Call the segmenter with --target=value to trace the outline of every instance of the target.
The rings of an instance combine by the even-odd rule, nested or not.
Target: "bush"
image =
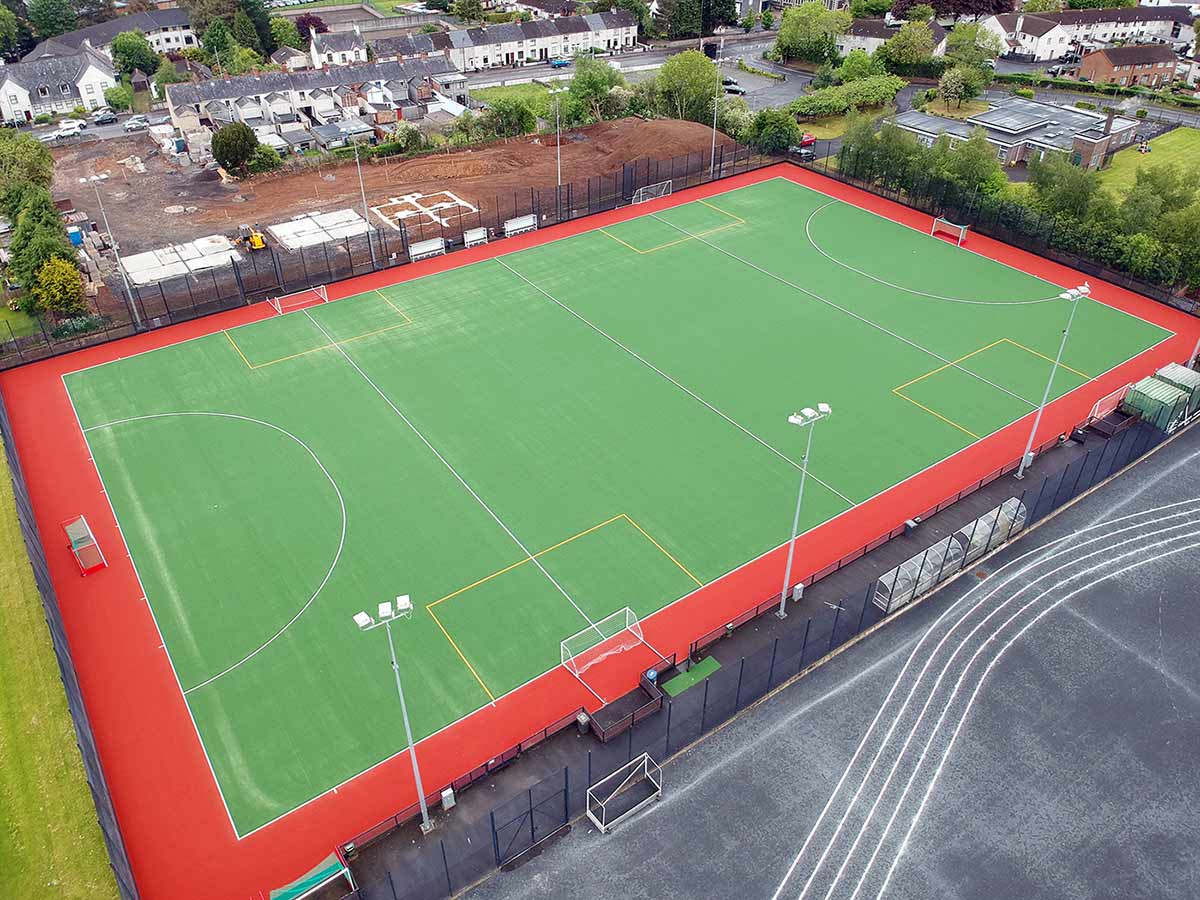
[[[53,116],[49,114],[43,113],[34,117],[33,122],[36,124],[47,124],[53,121]]]
[[[1094,110],[1098,107],[1096,104],[1088,101],[1076,101],[1074,105],[1079,109],[1088,110]],[[1018,94],[1023,89],[1019,89],[1013,92]],[[1033,95],[1033,91],[1029,89],[1028,94]]]
[[[282,164],[281,158],[276,150],[268,146],[259,144],[254,149],[246,165],[247,170],[252,174],[260,174],[274,170]]]
[[[38,269],[32,291],[38,302],[39,307],[61,315],[71,316],[84,312],[86,308],[82,279],[79,271],[73,263],[58,256],[49,259]]]
[[[1135,117],[1139,119],[1144,119],[1147,115],[1147,110],[1143,108],[1139,108],[1135,113]]]
[[[104,98],[107,105],[115,111],[123,111],[128,110],[132,107],[133,99],[133,93],[131,87],[122,84],[109,88],[104,91]]]
[[[64,319],[51,331],[51,338],[61,339],[84,334],[97,330],[105,324],[104,318],[95,314],[86,314]]]
[[[222,127],[212,138],[211,148],[214,158],[222,167],[231,172],[240,172],[250,160],[258,144],[257,138],[253,131],[243,123],[237,122]]]
[[[82,106],[77,106],[66,116],[69,118],[82,120],[87,118],[88,114],[86,109]]]
[[[785,107],[789,113],[800,117],[815,118],[842,115],[850,110],[866,107],[879,107],[891,102],[906,83],[902,78],[892,75],[876,75],[843,85],[821,89],[796,99]]]
[[[802,132],[793,116],[784,109],[764,109],[757,112],[746,130],[746,141],[763,153],[778,154],[786,152],[789,147],[800,142]]]
[[[1032,88],[1027,88],[1020,87],[1012,89],[1014,95],[1028,99],[1034,99],[1036,94]]]

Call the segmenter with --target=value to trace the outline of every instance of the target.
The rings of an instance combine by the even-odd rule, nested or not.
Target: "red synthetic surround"
[[[274,315],[265,302],[3,372],[0,379],[98,747],[142,896],[148,900],[258,898],[309,870],[336,846],[416,800],[408,760],[398,756],[239,841],[234,834],[79,429],[61,379],[61,374]],[[798,539],[805,575],[818,571],[1019,457],[1031,426],[1029,416]],[[595,698],[561,666],[420,743],[423,775],[431,793],[581,707],[595,708]],[[929,233],[931,217],[792,165],[782,164],[660,199],[329,286],[333,299],[459,266],[776,177],[786,178]],[[647,641],[660,652],[686,654],[690,641],[732,620],[778,590],[785,558],[782,546],[642,622]],[[1176,336],[1049,406],[1039,438],[1058,435],[1085,418],[1097,398],[1172,361],[1183,362],[1200,339],[1200,320],[1112,285],[1096,283],[1093,298],[1174,330]],[[1078,272],[975,233],[969,251],[997,259],[1066,288],[1084,280]],[[111,548],[109,568],[82,579],[57,524],[82,512],[102,546]],[[608,692],[616,689],[612,670],[625,653],[594,668]],[[628,690],[637,685],[638,670],[623,674]]]

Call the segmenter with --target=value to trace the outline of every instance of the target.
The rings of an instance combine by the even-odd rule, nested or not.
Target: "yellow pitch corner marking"
[[[747,224],[745,219],[718,207],[703,199],[695,201],[716,211],[728,217],[734,221],[717,227],[693,234],[646,249],[641,249],[629,243],[602,227],[597,230],[632,251],[641,255],[649,254],[699,238],[707,237],[738,226]]]
[[[412,325],[414,320],[377,289],[380,296],[393,310],[403,318],[402,322],[377,329],[345,339],[328,343],[303,351],[256,364],[251,363],[228,330],[224,331],[227,338],[249,369],[256,370],[325,350],[335,348],[350,343]]]
[[[494,703],[495,697],[437,616],[434,607],[469,591],[513,570],[613,523],[623,519],[635,529],[690,579],[699,586],[704,586],[702,582],[674,556],[627,514],[621,513],[588,528],[536,553],[531,556],[513,563],[427,604],[426,608],[454,650],[470,671],[485,692]]]

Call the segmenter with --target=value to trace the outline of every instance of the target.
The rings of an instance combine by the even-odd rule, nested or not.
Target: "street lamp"
[[[386,632],[402,715],[422,819],[420,827],[423,834],[427,834],[433,829],[430,821],[404,695],[390,627],[393,620],[410,618],[413,610],[412,601],[408,595],[401,595],[396,597],[394,609],[392,602],[383,602],[378,604],[378,622],[365,612],[358,612],[352,617],[355,624],[364,632],[372,630],[382,625]]]
[[[714,178],[715,166],[715,156],[717,133],[717,125],[719,102],[722,84],[722,76],[720,70],[721,64],[730,60],[719,55],[713,59],[716,66],[716,82],[714,96],[714,103],[712,133],[712,140],[710,160],[710,181]]]
[[[1032,463],[1034,456],[1032,450],[1038,428],[1052,388],[1053,383],[1063,355],[1072,324],[1081,299],[1090,296],[1091,288],[1087,282],[1078,287],[1070,289],[1060,294],[1058,298],[1070,303],[1070,312],[1048,380],[1030,432],[1027,444],[1015,477],[1022,480],[1026,468]]]
[[[367,229],[366,234],[373,270],[377,267],[376,257],[371,236],[372,227],[365,195],[365,188],[362,176],[361,167],[359,160],[358,141],[352,137],[351,140],[354,150],[354,155],[364,213],[363,214]]]
[[[788,417],[788,422],[796,426],[809,428],[805,452],[801,460],[801,476],[793,525],[791,531],[783,585],[777,617],[783,620],[787,616],[785,605],[791,585],[791,576],[795,545],[807,472],[807,464],[811,449],[815,423],[830,416],[832,411],[830,405],[825,403],[818,403],[816,410],[807,407]]]
[[[83,180],[92,182],[105,231],[112,242],[112,247],[118,270],[121,276],[130,308],[135,320],[136,327],[140,330],[142,326],[142,320],[137,305],[136,299],[132,291],[125,268],[121,259],[117,240],[109,225],[99,190],[99,183],[107,176],[93,175]]]
[[[559,95],[569,91],[568,87],[550,88],[549,92],[555,99],[556,147],[557,182],[556,193],[556,220],[561,216],[561,189],[562,185],[561,166],[561,140],[560,107]]]

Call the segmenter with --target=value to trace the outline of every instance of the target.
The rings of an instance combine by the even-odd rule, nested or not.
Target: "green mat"
[[[709,656],[694,665],[688,670],[662,683],[661,687],[670,697],[675,697],[687,689],[703,681],[720,668],[720,666],[715,657]]]

